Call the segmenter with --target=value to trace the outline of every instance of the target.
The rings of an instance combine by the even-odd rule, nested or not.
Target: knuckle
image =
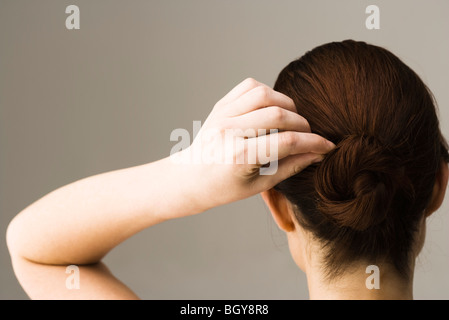
[[[282,136],[282,142],[287,148],[292,149],[296,144],[296,137],[293,133],[289,132],[285,132]]]
[[[297,165],[293,167],[293,175],[295,175],[299,173],[303,170],[304,170],[304,167],[306,166],[302,165]]]
[[[255,89],[256,91],[255,93],[258,99],[259,100],[263,102],[268,100],[268,99],[270,95],[270,89],[264,86],[260,86]]]
[[[249,77],[244,80],[245,85],[246,85],[251,88],[254,88],[258,86],[259,84],[260,83],[253,78]]]
[[[285,116],[285,114],[283,110],[281,108],[277,107],[273,107],[272,109],[271,107],[271,116],[273,120],[277,123],[279,123],[283,121]]]

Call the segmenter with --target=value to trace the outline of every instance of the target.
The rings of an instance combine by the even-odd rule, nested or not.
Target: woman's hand
[[[297,114],[291,99],[251,79],[247,79],[237,86],[218,102],[192,145],[178,154],[178,163],[171,157],[143,165],[104,173],[79,180],[53,191],[26,208],[13,219],[8,228],[7,241],[14,269],[19,281],[30,297],[40,299],[55,298],[62,299],[115,298],[137,298],[134,294],[114,277],[100,262],[110,250],[139,231],[168,219],[195,214],[216,206],[248,197],[268,189],[312,163],[321,159],[322,155],[333,148],[333,144],[321,137],[311,133],[307,121]],[[67,290],[64,285],[66,277],[65,266],[73,264],[79,266],[82,277],[82,286],[80,290]],[[270,162],[271,174],[261,175],[260,169]],[[257,153],[269,145],[269,153],[251,154],[251,150]],[[265,134],[268,129],[279,129],[278,133]],[[277,168],[273,165],[275,160],[279,160]],[[236,142],[232,147],[230,141]]]
[[[333,143],[316,134],[312,134],[307,120],[297,114],[295,105],[290,98],[249,77],[234,88],[216,104],[191,146],[178,154],[172,155],[173,164],[179,166],[186,174],[186,180],[191,179],[196,182],[190,188],[199,196],[198,200],[202,211],[212,207],[246,198],[271,188],[283,180],[299,172],[309,165],[322,159],[323,155],[335,147]]]

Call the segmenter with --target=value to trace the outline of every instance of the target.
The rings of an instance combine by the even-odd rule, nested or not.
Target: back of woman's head
[[[441,159],[448,162],[447,146],[441,134],[432,95],[426,86],[414,72],[388,50],[361,42],[348,40],[319,46],[284,68],[279,75],[274,88],[292,98],[296,105],[298,113],[307,119],[313,132],[323,136],[336,144],[336,148],[326,156],[321,163],[313,165],[296,175],[275,186],[294,205],[296,217],[300,225],[311,233],[322,244],[324,255],[324,267],[329,277],[337,275],[349,264],[359,261],[365,261],[371,264],[386,262],[392,264],[400,274],[406,277],[410,274],[410,260],[418,228],[430,199]]]

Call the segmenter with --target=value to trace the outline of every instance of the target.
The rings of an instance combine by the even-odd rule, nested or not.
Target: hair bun
[[[374,137],[361,135],[351,135],[344,138],[323,160],[317,169],[315,176],[315,184],[318,195],[318,201],[317,208],[340,226],[362,231],[383,222],[386,218],[397,188],[404,180],[403,170],[397,165],[398,161],[396,157],[389,152],[385,146]]]

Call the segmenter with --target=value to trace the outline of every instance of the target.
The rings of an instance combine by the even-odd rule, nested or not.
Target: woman
[[[77,181],[52,192],[28,207],[15,217],[8,228],[7,239],[15,272],[22,286],[31,298],[133,299],[137,296],[109,272],[101,260],[110,250],[139,231],[166,220],[196,214],[211,208],[261,193],[279,227],[286,232],[291,253],[296,263],[307,275],[310,299],[411,299],[414,262],[424,243],[426,218],[442,204],[447,184],[449,159],[447,145],[441,134],[431,93],[415,73],[390,52],[382,48],[364,43],[348,40],[319,46],[288,65],[280,74],[273,89],[252,79],[248,79],[239,84],[217,103],[192,145],[179,153],[180,159],[191,159],[191,154],[202,154],[205,148],[213,154],[227,154],[234,162],[174,161],[168,158],[139,166],[101,174]],[[78,265],[83,276],[80,290],[66,290],[66,265]],[[247,161],[251,148],[271,146],[277,144],[277,150],[270,149],[269,157],[258,157],[242,163],[234,160],[243,155]],[[380,282],[373,290],[367,287],[367,267],[373,265],[379,270]],[[279,160],[274,174],[260,174],[262,168]],[[236,148],[229,148],[229,139],[240,142]]]

